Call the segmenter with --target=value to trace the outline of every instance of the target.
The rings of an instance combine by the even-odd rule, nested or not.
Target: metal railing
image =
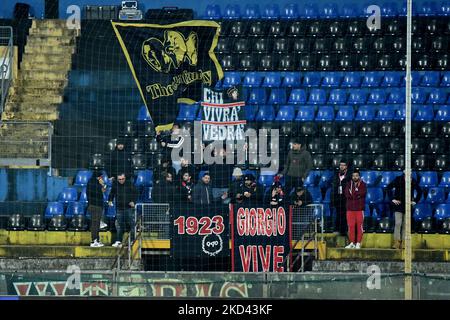
[[[7,48],[0,58],[0,116],[2,112],[3,112],[7,97],[10,86],[13,79],[13,57],[14,53],[13,40],[13,30],[11,26],[0,26],[0,47]]]

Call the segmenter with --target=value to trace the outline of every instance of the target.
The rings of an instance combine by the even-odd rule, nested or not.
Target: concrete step
[[[17,258],[29,258],[38,257],[45,258],[43,257],[54,258],[115,258],[117,255],[120,249],[109,246],[105,246],[100,248],[92,248],[88,246],[67,246],[45,245],[0,245],[0,257]]]
[[[38,45],[57,46],[61,46],[59,45],[65,46],[70,46],[75,44],[75,39],[72,37],[68,36],[64,37],[65,36],[56,37],[44,36],[34,35],[30,35],[27,39],[27,45]]]
[[[40,44],[36,43],[28,44],[25,47],[24,52],[31,54],[71,54],[75,53],[75,47],[71,45],[69,46],[48,46],[44,44]]]
[[[40,104],[46,105],[51,104],[56,104],[61,103],[63,102],[63,98],[62,96],[54,95],[42,95],[22,94],[16,94],[18,95],[13,95],[9,96],[8,101],[11,102],[19,104],[32,104],[34,103],[35,105]]]
[[[64,91],[64,90],[63,86],[59,87],[58,86],[54,87],[49,87],[51,86],[41,88],[22,86],[14,86],[9,88],[9,95],[35,95],[44,96],[48,95],[53,96],[59,96],[63,95]]]
[[[2,113],[2,118],[1,116],[2,121],[10,120],[35,121],[51,121],[56,120],[60,117],[58,112],[47,113],[47,112],[38,113],[34,112],[14,112],[6,111]]]
[[[68,29],[65,25],[64,28],[60,27],[56,28],[42,27],[30,28],[29,30],[29,34],[35,36],[33,35],[46,36],[68,36],[72,37],[76,36],[76,30]]]
[[[68,82],[68,79],[50,80],[44,81],[36,80],[30,79],[32,80],[26,80],[18,78],[16,79],[15,79],[13,83],[13,87],[19,87],[18,92],[22,89],[26,90],[31,89],[49,89],[49,88],[61,90],[63,91]]]
[[[31,28],[54,28],[58,29],[61,28],[66,28],[66,20],[62,19],[50,19],[38,20],[34,19],[32,22],[32,24]]]
[[[79,258],[75,259],[69,258],[0,258],[0,270],[5,271],[21,270],[28,271],[44,270],[48,271],[52,270],[61,271],[67,271],[68,266],[75,265],[79,267],[82,271],[91,270],[111,270],[111,268],[114,264],[116,258]]]
[[[386,249],[374,249],[368,248],[356,249],[334,248],[327,247],[326,252],[326,260],[342,260],[365,261],[399,261],[404,260],[404,250]],[[443,249],[439,250],[427,249],[417,249],[413,250],[412,259],[416,261],[440,262],[449,261],[449,250]]]
[[[71,69],[71,61],[60,62],[58,63],[53,64],[48,62],[39,62],[27,60],[28,61],[23,61],[20,63],[21,71],[31,70],[38,71],[46,71],[48,70],[66,72]]]
[[[51,80],[67,80],[68,76],[67,74],[68,72],[64,70],[58,71],[53,71],[51,70],[47,71],[43,71],[37,70],[39,71],[29,70],[24,70],[19,74],[20,79],[27,80],[44,80],[42,81]]]
[[[25,53],[22,58],[22,62],[30,62],[46,64],[55,64],[68,63],[72,62],[71,55],[65,54],[45,54],[39,53],[35,54]]]
[[[59,103],[45,103],[37,101],[23,102],[16,102],[10,101],[6,103],[5,107],[5,111],[18,112],[23,112],[46,113],[50,113],[57,112],[59,107]]]
[[[312,267],[312,272],[357,272],[367,274],[369,266],[376,266],[380,269],[381,273],[399,273],[404,272],[404,262],[394,261],[346,261],[324,260],[323,261],[315,260]],[[450,263],[446,262],[413,262],[412,264],[413,272],[426,273],[439,273],[450,274]]]

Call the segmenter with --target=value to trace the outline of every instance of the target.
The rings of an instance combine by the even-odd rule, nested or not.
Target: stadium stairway
[[[90,232],[53,232],[31,231],[12,231],[0,230],[0,270],[43,270],[47,271],[52,270],[65,271],[69,266],[74,265],[78,266],[81,270],[100,270],[105,271],[112,270],[114,265],[121,250],[110,246],[111,240],[111,232],[101,232],[100,237],[105,246],[100,248],[92,248],[89,246],[90,240]],[[135,270],[141,270],[141,260],[135,258],[130,269]],[[123,262],[127,257],[122,257],[121,270],[129,267]],[[136,254],[136,248],[133,248],[133,254]]]
[[[5,120],[0,128],[0,136],[12,138],[9,140],[23,141],[22,145],[11,145],[1,151],[9,155],[13,154],[19,158],[31,156],[37,158],[48,152],[42,144],[36,143],[36,141],[46,141],[49,134],[49,128],[38,128],[33,122],[46,122],[58,119],[58,105],[63,102],[63,92],[67,82],[67,74],[71,67],[72,57],[75,47],[76,30],[69,30],[66,26],[66,20],[33,20],[25,48],[25,52],[21,62],[19,74],[14,80],[9,92],[4,112],[2,114],[2,120]],[[14,121],[26,121],[31,123],[19,127],[8,123],[9,120]]]

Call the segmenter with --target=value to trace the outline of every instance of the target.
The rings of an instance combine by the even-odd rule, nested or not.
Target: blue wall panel
[[[0,202],[3,201],[5,201],[8,195],[8,178],[7,174],[6,169],[0,169]]]

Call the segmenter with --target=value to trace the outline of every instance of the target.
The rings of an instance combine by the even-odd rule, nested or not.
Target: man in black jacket
[[[351,179],[351,174],[345,159],[341,159],[339,165],[339,170],[335,173],[332,184],[331,203],[331,207],[335,209],[336,213],[335,228],[335,232],[336,232],[343,236],[347,236],[347,230],[348,230],[346,218],[346,198],[344,193],[344,189],[347,184]]]
[[[308,205],[313,203],[312,197],[311,194],[306,188],[302,187],[297,187],[295,191],[291,196],[291,205],[295,206],[296,207],[305,207]]]
[[[261,187],[256,183],[255,178],[252,174],[246,174],[244,177],[244,184],[241,192],[242,194],[242,199],[241,203],[246,206],[251,207],[249,206],[262,205],[263,203],[263,197],[264,193]]]
[[[405,174],[397,177],[387,186],[387,192],[395,189],[392,202],[391,203],[395,216],[394,239],[394,244],[392,248],[397,249],[402,249],[402,240],[404,237],[405,221],[404,217],[405,209]],[[411,199],[413,199],[412,205],[415,205],[420,199],[422,192],[415,179],[412,178],[411,183]],[[414,198],[414,191],[416,191],[416,195]]]
[[[204,205],[208,205],[214,203],[216,203],[227,198],[227,193],[225,193],[219,198],[214,198],[213,195],[211,185],[210,186],[211,178],[209,172],[205,172],[200,180],[194,188],[192,198],[194,204]]]
[[[167,203],[171,204],[174,200],[175,194],[175,188],[172,174],[168,172],[163,172],[163,178],[153,187],[152,192],[152,201],[155,203]]]
[[[99,234],[101,217],[102,217],[104,209],[104,200],[103,195],[107,188],[101,171],[94,171],[92,178],[88,182],[86,192],[88,203],[88,207],[87,211],[91,214],[91,247],[100,247],[104,246],[100,240]]]
[[[113,205],[114,198],[116,202],[116,229],[117,231],[116,240],[113,246],[118,247],[122,246],[122,241],[124,230],[129,228],[130,232],[134,232],[134,214],[135,202],[138,197],[137,191],[132,181],[123,173],[122,173],[117,176],[117,181],[114,181],[108,200],[110,206]]]
[[[109,173],[110,177],[117,179],[117,176],[121,173],[125,173],[127,176],[131,174],[132,169],[131,162],[131,154],[125,150],[125,141],[122,139],[118,139],[116,145],[116,149],[111,152],[110,156]]]
[[[182,176],[182,180],[179,185],[179,195],[180,199],[179,201],[183,203],[192,203],[192,193],[194,186],[190,173],[187,170]]]

